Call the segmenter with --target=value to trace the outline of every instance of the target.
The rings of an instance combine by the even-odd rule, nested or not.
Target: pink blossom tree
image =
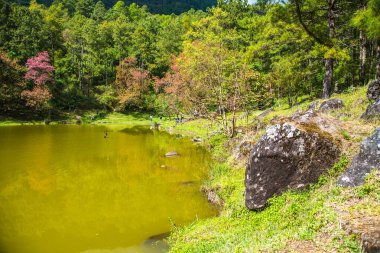
[[[52,73],[54,72],[54,68],[51,64],[48,52],[44,51],[45,52],[41,52],[36,56],[28,59],[26,65],[27,69],[28,69],[24,77],[25,80],[33,82],[33,87],[29,89],[24,90],[21,94],[22,98],[26,100],[27,106],[33,107],[37,109],[40,109],[46,106],[50,100],[51,100],[52,96],[49,90],[48,85],[54,83],[54,78],[53,80]]]

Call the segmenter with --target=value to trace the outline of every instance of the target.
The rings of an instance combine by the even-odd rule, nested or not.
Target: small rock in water
[[[167,243],[166,240],[170,235],[170,232],[169,232],[157,235],[155,235],[150,237],[146,240],[144,241],[144,245],[149,247],[153,247],[155,249],[161,249],[163,253],[164,252],[167,252],[169,248]],[[156,252],[155,250],[154,252]]]
[[[171,152],[169,152],[164,155],[167,157],[172,157],[179,156],[179,154],[175,151]]]
[[[169,167],[165,165],[161,165],[160,168],[163,169],[167,170],[168,171],[177,171],[177,169],[172,167]]]
[[[195,184],[197,182],[193,181],[189,181],[185,182],[182,182],[181,184],[186,186],[190,186]]]
[[[194,138],[193,141],[197,143],[203,142],[202,138]]]
[[[161,241],[169,237],[170,236],[170,232],[165,232],[167,233],[164,233],[156,235],[150,237],[145,241],[153,242],[157,241]]]

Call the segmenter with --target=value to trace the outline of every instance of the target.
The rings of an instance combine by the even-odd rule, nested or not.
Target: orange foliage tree
[[[144,108],[145,102],[145,97],[149,92],[151,82],[150,73],[149,71],[138,67],[137,64],[137,60],[134,58],[126,58],[120,62],[117,68],[116,79],[114,85],[118,95],[120,107],[125,108],[127,107],[132,108]]]

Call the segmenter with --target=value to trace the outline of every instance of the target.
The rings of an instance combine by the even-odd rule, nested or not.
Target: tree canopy
[[[89,0],[57,0],[49,5],[40,4],[33,0],[28,7],[0,0],[0,50],[8,75],[1,76],[1,86],[14,95],[1,98],[11,104],[24,104],[26,111],[29,104],[27,96],[36,87],[44,94],[46,105],[55,110],[65,110],[75,108],[98,108],[122,110],[146,110],[168,115],[197,112],[208,118],[220,118],[227,133],[233,134],[235,116],[232,121],[227,120],[226,114],[268,108],[277,103],[286,103],[291,107],[298,103],[301,98],[328,97],[335,92],[341,92],[348,88],[366,84],[369,80],[380,77],[380,5],[378,0],[360,1],[338,1],[294,0],[286,2],[276,1],[261,1],[251,4],[244,0],[219,0],[217,5],[205,11],[192,9],[179,15],[152,14],[146,6],[115,0],[111,6],[105,2]],[[30,62],[44,55],[52,68],[48,75],[51,79],[44,88],[24,74],[31,68]],[[12,81],[23,84],[12,90]],[[21,108],[15,106],[15,112]]]
[[[140,6],[147,6],[150,12],[160,14],[173,14],[171,13],[179,14],[187,11],[191,9],[200,10],[204,10],[217,4],[217,0],[174,0],[176,1],[170,0],[124,0],[124,3],[127,5],[134,3]],[[62,3],[66,6],[71,10],[91,11],[96,3],[92,0],[80,0],[76,1],[68,0],[38,0],[38,3],[43,4],[46,6],[49,6],[54,3]],[[102,0],[102,2],[106,8],[111,8],[119,1],[115,0]],[[13,2],[24,5],[28,5],[30,1],[28,0],[11,0],[8,2]]]

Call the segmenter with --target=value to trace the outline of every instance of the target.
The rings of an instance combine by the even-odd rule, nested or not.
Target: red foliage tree
[[[28,69],[24,77],[24,79],[28,81],[32,81],[34,85],[31,89],[27,89],[22,92],[21,95],[26,101],[27,106],[39,108],[45,105],[49,102],[52,97],[47,85],[54,83],[54,78],[53,80],[52,73],[54,72],[54,68],[51,64],[48,52],[44,51],[45,52],[41,52],[36,56],[28,59],[26,65]]]
[[[163,78],[154,77],[155,85],[155,89],[157,93],[161,93],[163,92],[169,94],[174,94],[179,96],[182,94],[181,90],[181,86],[183,83],[181,76],[179,72],[179,68],[176,62],[175,58],[172,59],[172,65],[171,63],[170,69]]]
[[[185,97],[188,93],[186,90],[186,85],[177,62],[179,60],[174,57],[171,60],[171,64],[170,69],[163,78],[156,77],[154,78],[155,90],[157,94],[161,97],[165,98],[168,107],[164,109],[169,115],[174,114],[178,115],[185,105]]]
[[[150,82],[151,80],[149,71],[137,67],[137,62],[135,58],[127,58],[122,60],[117,68],[115,87],[118,93],[118,95],[121,106],[139,107],[143,107],[144,99],[144,95],[146,95],[149,89]]]

